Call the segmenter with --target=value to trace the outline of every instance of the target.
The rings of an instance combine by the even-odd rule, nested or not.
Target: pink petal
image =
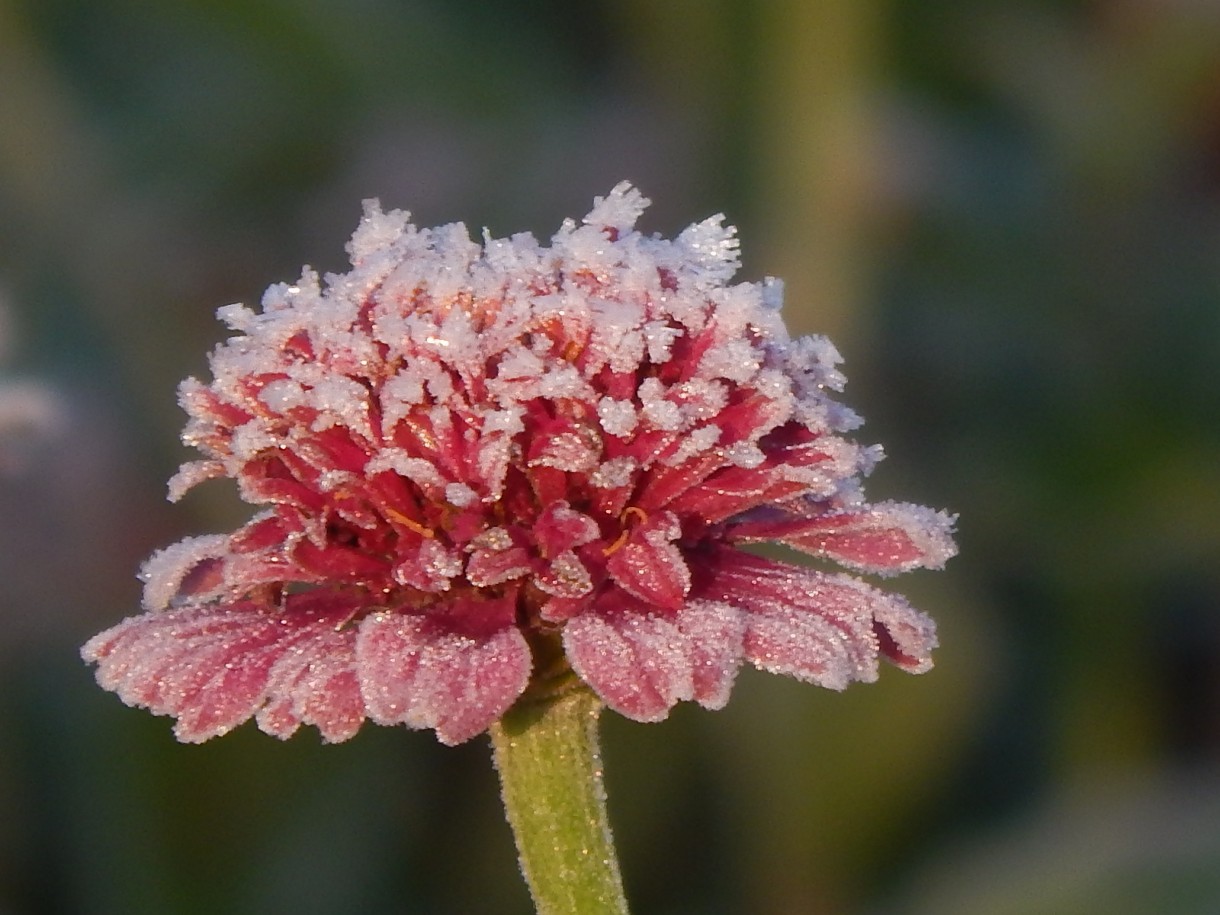
[[[527,685],[531,669],[531,654],[527,644],[517,628],[503,628],[483,638],[453,632],[430,618],[388,612],[371,615],[362,622],[356,647],[359,662],[361,691],[371,719],[382,724],[403,723],[413,728],[435,728],[441,742],[452,746],[482,733],[510,707]]]
[[[674,621],[659,616],[630,613],[605,614],[591,611],[573,619],[564,626],[563,641],[566,656],[576,673],[597,692],[608,705],[626,716],[639,721],[663,720],[675,703],[695,697],[694,672],[688,641]]]
[[[569,550],[560,554],[541,572],[534,579],[534,584],[542,591],[555,597],[568,599],[579,598],[588,594],[593,588],[593,582],[588,570],[575,553]]]
[[[395,580],[425,592],[435,593],[449,590],[451,579],[462,572],[462,560],[458,553],[433,539],[423,539],[415,550],[400,547],[400,554],[408,556],[396,566],[393,572]]]
[[[931,618],[917,611],[900,595],[886,595],[889,599],[885,604],[877,607],[875,612],[874,631],[878,638],[882,655],[897,667],[911,673],[923,673],[932,668],[931,653],[938,645],[935,623]]]
[[[302,708],[297,718],[316,724],[330,741],[350,737],[363,719],[363,707],[354,707],[345,680],[352,680],[354,632],[337,630],[352,611],[352,602],[320,591],[298,596],[281,610],[247,602],[192,607],[134,616],[90,640],[81,651],[86,661],[97,663],[98,684],[117,693],[127,704],[147,707],[151,712],[177,717],[176,736],[186,742],[199,742],[224,733],[245,721],[265,705],[277,706],[289,701],[290,709]],[[297,677],[291,685],[272,674],[285,661],[305,671],[328,671],[326,676]]]
[[[256,714],[257,725],[268,734],[283,738],[291,735],[301,723],[317,726],[326,742],[335,743],[349,739],[358,731],[366,716],[355,668],[353,629],[332,630],[318,633],[311,652],[293,651],[282,653],[269,672],[267,690],[269,701]]]
[[[785,674],[832,689],[841,690],[854,680],[872,682],[877,676],[876,666],[852,658],[851,653],[864,654],[859,648],[864,636],[857,633],[847,637],[857,642],[854,646],[845,645],[843,632],[830,621],[799,606],[775,602],[768,605],[756,600],[754,612],[749,616],[744,647],[745,657],[760,669],[773,673]]]
[[[825,556],[849,567],[872,573],[892,574],[918,567],[939,568],[957,552],[950,535],[954,518],[922,506],[903,503],[884,502],[858,510],[826,513],[805,518],[777,512],[771,517],[740,522],[730,526],[729,539],[742,542],[778,541],[815,556]]]
[[[612,707],[635,720],[652,721],[663,719],[675,703],[690,698],[713,710],[725,706],[742,659],[745,618],[740,610],[723,602],[692,601],[671,617],[620,609],[607,609],[606,602],[567,623],[563,637],[566,654],[575,671]]]
[[[229,552],[229,537],[225,535],[207,535],[188,538],[154,553],[141,568],[140,577],[145,583],[143,601],[146,610],[159,610],[167,607],[185,590],[188,595],[196,591],[209,591],[224,583],[217,561]],[[205,582],[197,573],[201,567],[210,570]]]
[[[664,609],[675,610],[683,605],[691,584],[690,569],[674,541],[681,535],[677,517],[669,512],[659,512],[631,530],[628,540],[623,546],[609,555],[606,565],[608,573],[622,589],[637,599]]]
[[[707,709],[720,709],[726,704],[744,653],[744,638],[746,630],[746,616],[737,608],[726,603],[693,599],[676,617],[679,628],[687,641],[692,668],[694,691],[692,697]]]
[[[829,575],[731,550],[722,550],[711,565],[712,577],[699,588],[698,596],[729,603],[746,611],[745,656],[757,667],[840,690],[853,680],[869,682],[877,677],[877,657],[882,654],[913,673],[931,668],[930,652],[936,646],[934,624],[896,595],[887,594],[847,575]]]
[[[263,551],[273,547],[281,547],[289,536],[301,530],[299,522],[291,518],[289,512],[282,510],[274,512],[261,513],[231,535],[229,546],[233,551],[242,553]]]

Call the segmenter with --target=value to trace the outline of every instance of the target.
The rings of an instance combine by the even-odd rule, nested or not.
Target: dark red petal
[[[596,522],[589,516],[572,508],[565,499],[546,506],[531,528],[531,533],[543,556],[550,558],[588,543],[600,536],[600,530]]]
[[[477,549],[471,555],[467,563],[466,578],[477,587],[488,587],[528,575],[533,569],[533,562],[528,552],[522,547],[514,546],[503,550],[485,549]]]
[[[713,451],[704,453],[688,460],[676,467],[661,465],[654,467],[643,479],[636,504],[645,511],[649,512],[665,507],[677,497],[703,481],[711,474],[722,467],[725,462],[724,456]]]
[[[617,585],[637,599],[667,610],[675,610],[683,605],[691,584],[690,569],[674,541],[681,535],[677,519],[671,512],[659,512],[632,529],[625,544],[607,557],[606,569]]]
[[[332,582],[361,581],[389,576],[389,569],[385,562],[356,549],[329,542],[325,547],[319,547],[309,540],[300,540],[292,550],[292,561],[314,580],[323,580]]]
[[[517,628],[503,628],[486,637],[474,637],[450,631],[434,619],[389,612],[372,615],[361,623],[357,647],[361,689],[370,718],[382,724],[405,724],[413,728],[435,728],[441,742],[453,746],[479,734],[504,714],[525,688],[531,671],[531,655],[527,644]]]
[[[294,518],[291,523],[284,513],[261,513],[231,535],[229,547],[236,552],[254,552],[281,546],[290,535],[301,530],[300,524]]]
[[[715,472],[709,478],[673,499],[668,506],[678,514],[693,514],[711,523],[725,520],[756,506],[775,503],[808,489],[808,483],[785,478],[780,471],[773,467],[761,466],[757,468],[728,467]]]
[[[548,466],[530,466],[526,471],[527,478],[539,504],[546,505],[563,500],[568,493],[567,474],[563,471]]]

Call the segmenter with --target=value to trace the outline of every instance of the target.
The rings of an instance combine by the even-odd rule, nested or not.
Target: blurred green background
[[[167,720],[129,709],[97,688],[75,652],[87,637],[138,608],[137,566],[151,551],[188,533],[231,530],[248,512],[220,483],[167,506],[163,483],[184,457],[174,390],[224,334],[212,311],[297,276],[302,263],[336,271],[365,196],[410,210],[423,226],[458,220],[502,235],[528,228],[543,238],[625,177],[655,200],[643,228],[668,233],[721,210],[742,229],[745,277],[784,276],[790,328],[830,334],[847,358],[848,402],[868,419],[861,437],[888,447],[869,492],[960,511],[960,556],[941,574],[918,573],[892,582],[941,623],[937,670],[836,694],[746,671],[723,713],[683,707],[660,726],[605,720],[610,800],[630,896],[640,914],[1220,913],[1220,4],[1206,0],[1003,0],[564,2],[241,0],[0,0],[0,291],[7,317],[1,383],[38,381],[59,395],[62,423],[13,443],[0,490],[0,913],[527,913],[484,739],[446,750],[430,734],[368,727],[349,744],[323,748],[312,729],[282,745],[249,727],[199,748],[176,745]]]

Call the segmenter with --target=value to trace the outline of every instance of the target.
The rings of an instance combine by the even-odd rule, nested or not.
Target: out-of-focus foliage
[[[960,511],[962,555],[942,575],[911,575],[895,583],[942,622],[937,670],[836,694],[745,672],[725,712],[682,709],[661,726],[606,719],[607,775],[629,893],[641,913],[1198,913],[1220,911],[1220,848],[1213,823],[1220,787],[1220,195],[1220,7],[1190,0],[709,2],[479,3],[472,0],[181,0],[171,3],[0,0],[0,283],[13,314],[2,378],[40,379],[59,395],[60,434],[23,445],[23,464],[0,479],[0,913],[528,912],[484,742],[446,750],[425,734],[371,727],[347,745],[323,748],[312,733],[281,744],[248,728],[199,748],[175,745],[167,722],[127,709],[92,685],[76,646],[138,606],[134,569],[150,551],[187,533],[231,529],[247,511],[221,483],[202,488],[176,508],[162,504],[163,482],[183,458],[173,389],[224,333],[212,311],[296,275],[302,262],[334,270],[366,196],[414,211],[417,221],[546,233],[625,177],[655,199],[651,227],[666,233],[721,209],[742,228],[747,276],[783,275],[793,330],[829,332],[847,356],[848,399],[889,452],[870,489]]]

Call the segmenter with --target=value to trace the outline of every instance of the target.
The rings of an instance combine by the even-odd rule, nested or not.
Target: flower
[[[484,731],[527,691],[577,675],[617,712],[641,721],[661,720],[681,699],[721,708],[742,662],[835,689],[876,678],[879,657],[915,673],[929,668],[935,625],[906,602],[852,576],[766,559],[741,547],[771,540],[860,572],[886,574],[941,565],[953,552],[950,516],[911,504],[863,502],[859,482],[881,455],[844,437],[859,419],[827,394],[842,387],[838,353],[824,337],[789,338],[779,316],[780,282],[727,284],[739,265],[736,231],[715,216],[668,240],[633,229],[648,200],[622,182],[578,224],[567,219],[547,248],[527,234],[473,242],[462,224],[417,230],[406,213],[369,203],[349,246],[351,272],[271,286],[258,313],[236,304],[218,311],[236,334],[211,354],[212,383],[187,379],[179,394],[190,419],[182,438],[206,457],[185,464],[169,483],[171,500],[210,477],[232,476],[246,501],[266,508],[235,533],[189,538],[154,555],[143,568],[145,611],[98,635],[82,648],[100,683],[130,704],[175,716],[178,739],[201,742],[254,717],[262,731],[285,738],[306,722],[330,742],[350,738],[365,720],[434,729],[442,742],[455,745]]]

